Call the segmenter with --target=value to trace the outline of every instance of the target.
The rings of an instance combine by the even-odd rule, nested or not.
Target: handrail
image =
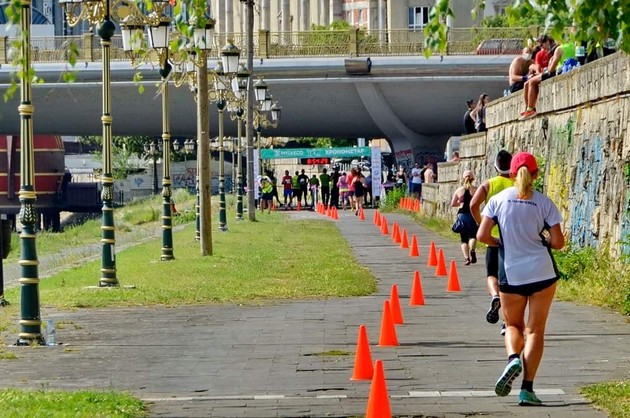
[[[419,55],[423,53],[424,35],[422,31],[404,30],[374,30],[368,31],[352,28],[348,30],[317,30],[294,32],[280,32],[260,31],[254,35],[255,58],[307,57],[338,57]],[[79,53],[77,60],[88,62],[101,60],[100,41],[91,32],[79,36],[31,37],[32,62],[67,62],[71,44],[75,44]],[[449,28],[446,55],[470,55],[478,53],[477,49],[482,41],[495,40],[500,44],[502,40],[514,40],[516,45],[527,38],[536,37],[539,32],[539,27],[503,28]],[[228,39],[232,39],[235,45],[243,50],[246,46],[246,35],[242,33],[224,34],[214,34],[209,59],[219,59],[218,52]],[[15,53],[17,39],[0,37],[0,63],[10,63]],[[123,51],[121,35],[116,35],[112,38],[111,61],[129,61],[130,57]],[[514,50],[505,51],[500,47],[485,53],[500,54],[514,54]]]

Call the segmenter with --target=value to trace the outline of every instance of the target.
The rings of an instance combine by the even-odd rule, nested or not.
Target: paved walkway
[[[363,416],[371,383],[351,380],[359,324],[366,324],[373,358],[383,360],[392,413],[397,416],[459,417],[468,415],[589,418],[601,416],[578,393],[579,386],[610,379],[627,379],[630,374],[629,327],[626,318],[608,311],[558,302],[553,305],[548,328],[547,347],[535,386],[546,407],[518,407],[516,395],[500,398],[493,395],[493,385],[506,360],[498,325],[488,325],[484,319],[489,299],[486,294],[483,263],[467,267],[458,262],[461,293],[446,293],[446,279],[435,277],[433,268],[425,267],[430,241],[445,251],[447,261],[462,259],[457,241],[449,241],[421,228],[404,215],[394,214],[388,217],[419,237],[421,257],[411,258],[371,223],[373,212],[367,210],[365,223],[348,212],[341,213],[337,226],[351,246],[357,259],[379,279],[377,294],[367,297],[276,303],[263,306],[214,306],[159,307],[48,312],[43,308],[43,316],[53,318],[64,325],[58,332],[59,347],[8,348],[17,354],[18,360],[2,362],[1,387],[81,389],[92,388],[127,390],[149,402],[151,417],[318,417]],[[383,303],[394,283],[398,284],[405,324],[396,327],[400,347],[377,348]],[[408,299],[414,271],[421,271],[426,306],[408,307]],[[289,216],[322,218],[310,211]],[[334,350],[351,353],[344,356],[320,355]]]

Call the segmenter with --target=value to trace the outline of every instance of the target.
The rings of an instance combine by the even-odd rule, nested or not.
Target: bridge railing
[[[352,28],[348,30],[317,30],[294,32],[273,32],[262,30],[254,35],[254,57],[259,58],[294,57],[329,57],[386,56],[417,55],[423,53],[424,35],[422,31],[399,30],[368,31]],[[515,54],[514,48],[506,49],[501,46],[508,41],[514,41],[512,45],[520,45],[524,39],[538,36],[539,27],[517,28],[451,28],[448,32],[447,55],[469,55],[478,53],[491,54]],[[49,37],[31,37],[32,62],[67,62],[72,47],[78,52],[77,60],[82,62],[101,61],[101,50],[99,38],[90,33],[77,36]],[[242,50],[246,50],[246,35],[242,33],[214,34],[210,59],[216,58],[229,37]],[[0,36],[0,63],[9,63],[17,52],[14,39]],[[112,37],[111,56],[112,61],[127,61],[131,58],[123,51],[121,34]],[[476,51],[483,41],[489,47],[481,51]]]

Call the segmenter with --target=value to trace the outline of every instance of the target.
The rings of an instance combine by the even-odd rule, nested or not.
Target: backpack
[[[580,67],[580,65],[579,61],[575,58],[567,58],[564,62],[561,68],[561,73],[566,73],[576,68]]]

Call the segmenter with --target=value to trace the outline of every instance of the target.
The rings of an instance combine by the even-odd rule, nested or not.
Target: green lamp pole
[[[241,221],[245,219],[243,219],[243,175],[242,152],[242,126],[244,111],[240,106],[237,112],[237,195],[236,218],[237,221]]]
[[[219,230],[225,232],[228,230],[227,223],[226,204],[225,187],[225,162],[224,129],[224,111],[227,103],[224,98],[219,98],[217,101],[217,107],[219,115],[218,152],[219,150]]]
[[[20,175],[21,181],[19,195],[21,206],[19,216],[22,226],[22,230],[20,234],[21,256],[19,263],[21,270],[20,286],[21,296],[20,321],[20,330],[17,345],[45,344],[44,338],[41,333],[41,324],[39,294],[38,261],[37,257],[35,224],[38,218],[34,205],[36,198],[34,183],[34,150],[32,117],[34,110],[32,103],[30,79],[29,75],[31,66],[30,51],[31,0],[21,0],[21,16],[20,16],[22,71],[20,85],[21,102],[18,108],[21,120],[20,135]]]
[[[141,48],[141,39],[146,24],[148,35],[148,46],[157,53],[159,69],[159,74],[161,78],[162,116],[162,157],[163,161],[162,168],[162,239],[161,260],[166,261],[174,259],[173,252],[171,190],[170,162],[171,144],[169,109],[169,77],[172,67],[169,61],[168,51],[170,36],[170,26],[171,20],[165,13],[168,4],[167,0],[153,0],[153,10],[146,17],[142,10],[134,5],[129,7],[129,12],[121,23],[122,29],[123,47],[124,51],[132,53]],[[132,64],[136,57],[132,56]],[[147,60],[147,54],[142,58]],[[156,175],[154,165],[154,177]]]
[[[113,198],[114,198],[112,167],[112,125],[111,104],[110,53],[111,39],[115,32],[115,25],[110,19],[110,4],[109,0],[78,2],[71,0],[59,0],[65,9],[67,24],[73,28],[82,20],[86,20],[92,25],[96,25],[97,33],[101,39],[102,57],[103,68],[102,73],[102,149],[103,163],[101,180],[102,184],[101,198],[103,202],[102,213],[101,236],[102,249],[101,254],[101,277],[99,283],[99,287],[115,287],[120,285],[117,277],[115,253],[115,234]]]
[[[171,66],[168,61],[168,54],[166,53],[165,58],[159,72],[162,79],[162,110],[163,132],[162,136],[163,144],[163,170],[162,189],[163,205],[162,228],[162,246],[161,261],[174,260],[174,256],[172,230],[172,210],[171,199],[172,193],[171,188],[170,161],[171,157],[170,138],[171,140],[170,129],[168,83],[168,77],[171,70]]]

